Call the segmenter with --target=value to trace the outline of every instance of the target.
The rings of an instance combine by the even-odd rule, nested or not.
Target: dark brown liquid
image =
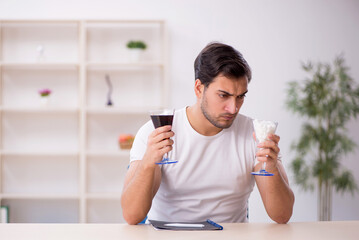
[[[172,125],[173,119],[174,116],[172,115],[151,115],[151,118],[155,128],[156,128],[167,125]]]

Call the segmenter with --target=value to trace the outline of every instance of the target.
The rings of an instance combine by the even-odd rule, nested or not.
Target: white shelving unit
[[[37,222],[92,223],[123,222],[120,200],[124,177],[129,159],[129,150],[120,150],[117,140],[120,134],[127,133],[135,134],[140,126],[149,120],[148,109],[166,107],[169,86],[166,77],[166,34],[164,21],[150,20],[127,21],[117,20],[106,21],[102,20],[0,20],[0,191],[0,203],[10,207],[10,222]],[[125,44],[130,40],[143,40],[148,47],[139,60],[133,60]],[[41,104],[38,89],[48,88],[53,91],[47,104]],[[106,75],[110,79],[112,87],[111,99],[114,105],[107,107],[107,97],[109,87],[105,79]]]

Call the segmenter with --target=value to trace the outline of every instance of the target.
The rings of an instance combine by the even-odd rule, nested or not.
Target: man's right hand
[[[157,128],[149,135],[148,139],[147,148],[143,158],[144,161],[149,164],[154,164],[158,162],[162,161],[163,157],[164,154],[167,153],[172,150],[173,140],[169,138],[174,137],[174,132],[170,130],[172,126],[168,125],[165,126]]]

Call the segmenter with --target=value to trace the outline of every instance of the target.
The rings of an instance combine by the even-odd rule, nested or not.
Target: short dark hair
[[[199,54],[195,60],[194,65],[195,75],[195,79],[199,79],[206,88],[212,82],[214,78],[221,74],[229,78],[238,78],[242,77],[247,76],[249,82],[251,79],[251,70],[247,62],[239,51],[228,45],[216,42],[208,44]]]

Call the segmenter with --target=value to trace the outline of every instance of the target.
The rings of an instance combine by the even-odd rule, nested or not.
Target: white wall
[[[304,74],[300,67],[300,62],[308,60],[321,61],[330,61],[340,53],[344,53],[347,64],[351,69],[351,76],[359,83],[359,0],[304,0],[300,1],[288,0],[256,1],[232,0],[187,0],[177,1],[155,0],[150,1],[142,0],[125,1],[121,0],[0,0],[0,19],[163,19],[167,21],[169,34],[169,76],[174,90],[171,94],[171,105],[177,108],[194,103],[193,84],[193,61],[197,54],[208,42],[216,40],[233,45],[243,53],[253,70],[253,77],[242,113],[255,117],[279,120],[278,132],[281,137],[280,145],[286,167],[293,156],[289,149],[291,142],[298,137],[301,123],[298,117],[288,112],[284,107],[285,91],[288,81],[302,79]],[[296,201],[292,221],[316,221],[316,193],[303,193],[291,181],[296,197]],[[333,201],[333,220],[359,220],[359,193],[352,197],[350,193],[343,196],[336,194]],[[257,191],[250,197],[250,221],[270,221],[266,215]],[[348,168],[359,170],[359,150],[344,159],[343,164]],[[350,134],[359,145],[359,120],[350,122]],[[359,171],[354,176],[359,185]]]

